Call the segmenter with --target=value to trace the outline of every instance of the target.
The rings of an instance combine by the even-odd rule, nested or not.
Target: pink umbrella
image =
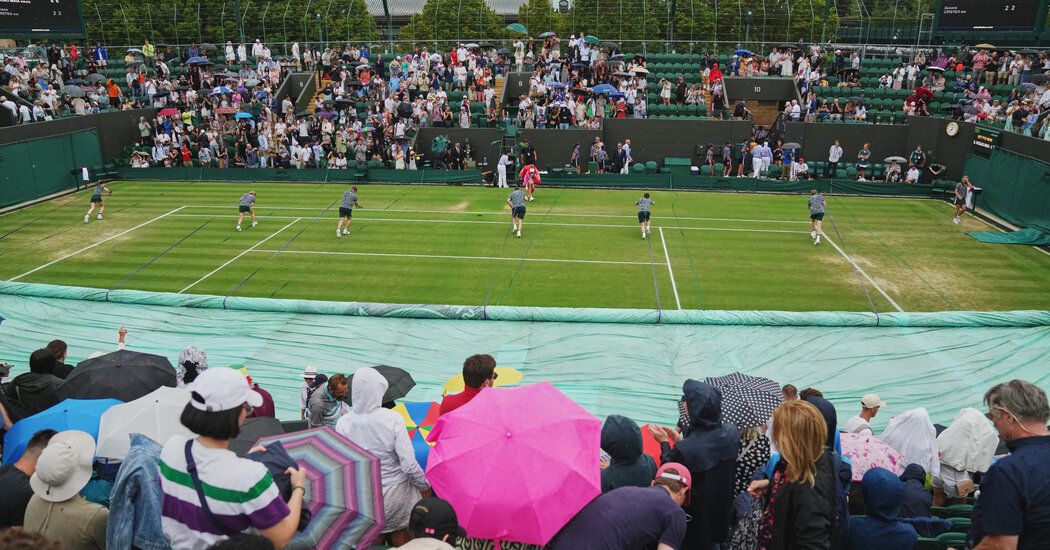
[[[600,421],[548,383],[525,386],[485,390],[463,407],[438,419],[428,439],[437,443],[430,452],[426,474],[435,491],[451,503],[470,537],[544,545],[581,509],[600,493]]]
[[[842,454],[851,461],[852,481],[861,481],[868,470],[879,467],[899,475],[905,467],[903,454],[874,436],[851,433],[841,433],[840,438]]]

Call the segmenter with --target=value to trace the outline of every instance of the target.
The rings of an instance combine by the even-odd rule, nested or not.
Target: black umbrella
[[[237,456],[242,457],[262,438],[285,433],[284,429],[281,424],[276,418],[270,417],[254,417],[247,418],[241,427],[239,435],[234,439],[229,441],[229,450],[234,452]]]
[[[217,47],[213,44],[207,43],[203,43],[200,45],[200,49],[206,51],[216,51]]]
[[[84,80],[90,83],[100,83],[106,81],[106,76],[99,73],[92,73],[87,76]]]
[[[162,356],[125,350],[120,350],[80,362],[70,376],[56,389],[56,396],[61,400],[72,398],[81,399],[92,399],[115,398],[127,402],[146,395],[163,386],[176,387],[175,369],[167,358]]]
[[[152,96],[156,98],[166,97],[170,95],[170,91],[161,89]]]
[[[751,376],[736,372],[719,377],[710,377],[704,380],[721,391],[722,399],[721,421],[734,424],[739,428],[757,427],[768,422],[774,410],[783,400],[782,388],[775,382],[766,378]]]
[[[77,98],[81,98],[85,97],[86,93],[81,87],[77,86],[71,86],[67,85],[62,88],[62,92],[67,95],[71,97]]]
[[[383,403],[388,403],[404,397],[416,384],[411,375],[405,370],[395,367],[383,365],[373,367],[388,383],[388,388],[383,397]],[[344,397],[343,401],[352,406],[352,382],[353,378],[352,375],[349,379],[349,390]]]

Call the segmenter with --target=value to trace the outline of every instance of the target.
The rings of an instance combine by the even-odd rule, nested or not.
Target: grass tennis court
[[[0,280],[202,294],[396,303],[686,309],[726,309],[871,311],[894,311],[1050,309],[1050,256],[1032,247],[981,244],[964,234],[990,227],[969,216],[959,225],[951,224],[951,206],[939,201],[828,196],[827,240],[817,247],[811,243],[805,196],[653,191],[652,239],[641,240],[633,205],[642,191],[540,189],[528,208],[523,239],[511,235],[506,190],[474,187],[361,185],[350,236],[335,239],[335,223],[343,185],[153,183],[117,182],[107,200],[105,220],[82,223],[90,194],[89,190],[0,216]],[[250,189],[257,190],[259,226],[236,233],[237,200]]]

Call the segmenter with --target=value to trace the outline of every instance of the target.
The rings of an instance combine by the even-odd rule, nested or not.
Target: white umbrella
[[[188,389],[163,386],[146,395],[129,402],[112,407],[103,414],[100,423],[97,451],[98,456],[121,459],[126,456],[130,448],[129,434],[140,433],[163,445],[171,436],[180,435],[193,437],[192,433],[180,423],[179,418],[190,397]]]

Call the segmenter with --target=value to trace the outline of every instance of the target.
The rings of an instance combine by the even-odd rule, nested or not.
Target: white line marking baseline
[[[119,233],[65,255],[57,259],[26,272],[11,278],[7,281],[15,281],[36,272],[51,266],[68,258],[94,248],[161,219],[172,215],[186,207],[182,206]]]
[[[273,233],[267,237],[261,240],[254,245],[221,265],[220,266],[178,292],[180,294],[185,292],[243,256],[253,251],[266,242],[297,222],[301,220],[301,218],[297,218],[282,228]]]
[[[389,222],[420,223],[480,224],[493,225],[507,225],[506,221],[466,220],[416,219],[402,218],[379,218],[362,216],[356,220],[361,223],[366,223],[374,221]],[[682,230],[709,231],[749,232],[766,233],[801,234],[808,234],[808,231],[765,229],[730,228],[681,227]],[[537,225],[567,227],[612,228],[635,228],[635,224],[596,224],[574,223],[544,222],[533,222],[528,224],[532,226]],[[216,218],[220,216],[204,214],[174,214],[173,217],[199,218]],[[301,217],[291,216],[261,216],[257,219],[302,219]],[[323,218],[309,221],[331,221]]]
[[[347,256],[384,257],[394,257],[440,259],[451,259],[497,261],[521,261],[563,263],[606,264],[615,265],[651,265],[651,262],[604,260],[560,259],[511,257],[479,256],[451,255],[414,254],[330,251],[289,250],[282,250],[282,254],[326,255]],[[258,249],[250,251],[260,253],[276,253],[278,250],[270,250]]]
[[[472,211],[438,210],[390,209],[374,210],[378,212],[410,213],[458,214],[467,215],[487,215],[510,216],[510,211]],[[679,220],[704,221],[720,221],[766,223],[787,224],[806,224],[810,222],[797,220],[771,220],[697,217],[674,217]],[[548,216],[569,217],[614,218],[631,217],[618,214],[581,214],[559,213],[549,213]],[[273,210],[279,211],[283,210],[296,211],[300,210],[317,212],[324,209],[308,207],[267,207]],[[187,205],[186,208],[217,209],[233,210],[235,207],[219,205]]]
[[[671,263],[662,227],[658,228],[666,261],[666,265],[668,269],[675,298],[677,307],[680,311],[682,308]]]

